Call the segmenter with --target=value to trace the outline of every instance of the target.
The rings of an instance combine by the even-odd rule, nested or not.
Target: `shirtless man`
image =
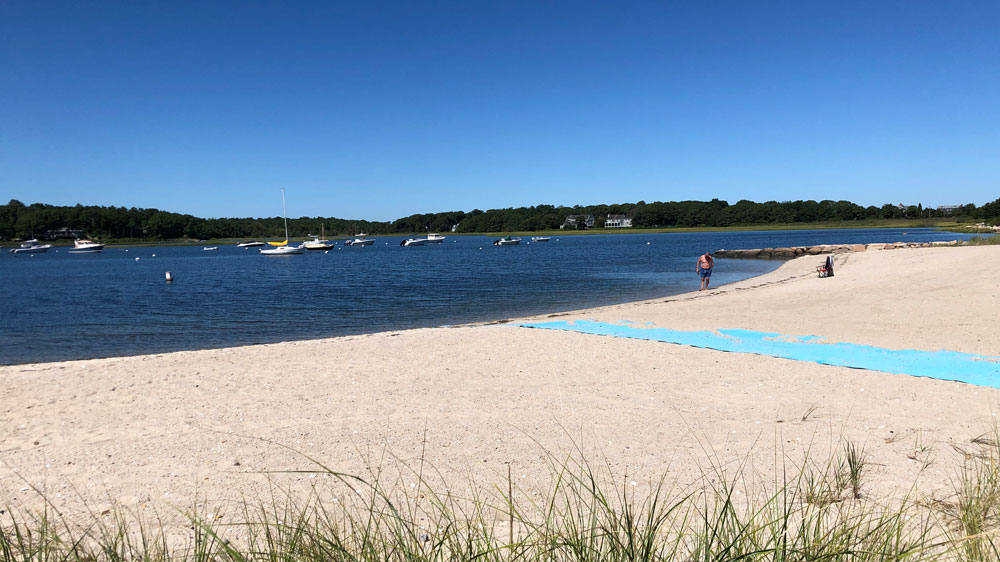
[[[701,280],[701,286],[699,290],[705,290],[708,288],[711,274],[714,262],[710,252],[705,252],[698,260],[696,268],[696,272],[699,273]]]

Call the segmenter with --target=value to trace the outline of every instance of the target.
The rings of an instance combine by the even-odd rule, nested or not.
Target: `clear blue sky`
[[[590,2],[506,1],[404,2],[58,2],[7,0],[0,3],[0,201],[151,207],[204,217],[279,215],[281,187],[287,188],[288,215],[387,220],[420,212],[525,206],[696,199],[754,200],[847,199],[863,205],[984,203],[1000,197],[1000,2]]]

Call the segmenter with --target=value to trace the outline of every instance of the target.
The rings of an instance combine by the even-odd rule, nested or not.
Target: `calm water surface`
[[[924,229],[894,230],[890,229],[553,236],[551,242],[492,247],[492,237],[448,236],[442,245],[400,248],[400,237],[379,238],[373,247],[345,247],[298,256],[264,257],[255,250],[223,246],[210,253],[200,247],[106,248],[102,254],[69,254],[65,248],[43,254],[0,255],[0,283],[6,296],[0,300],[0,365],[140,354],[314,338],[492,320],[660,297],[698,289],[694,265],[698,255],[707,250],[873,242],[951,240],[970,236]],[[757,260],[717,260],[712,286],[738,281],[776,269],[781,262]],[[171,285],[163,280],[167,270],[175,277]]]

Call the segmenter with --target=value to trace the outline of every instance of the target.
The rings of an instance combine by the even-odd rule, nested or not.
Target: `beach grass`
[[[965,243],[965,245],[971,245],[975,246],[984,245],[1000,245],[1000,235],[995,235],[991,236],[975,236],[969,239]]]
[[[997,560],[1000,555],[1000,449],[995,431],[965,451],[956,479],[955,502],[916,502],[907,492],[902,499],[878,501],[863,492],[870,465],[863,447],[847,440],[820,467],[806,458],[799,468],[782,466],[774,482],[763,484],[742,466],[727,471],[714,463],[698,482],[682,487],[664,477],[636,483],[634,476],[616,474],[608,463],[595,466],[575,455],[559,459],[549,454],[550,484],[540,490],[519,489],[508,471],[506,480],[459,494],[442,483],[432,484],[429,467],[403,468],[417,479],[415,487],[383,484],[381,469],[363,478],[317,467],[330,487],[315,486],[305,499],[279,493],[266,500],[245,500],[225,523],[204,508],[178,510],[180,525],[120,509],[82,517],[63,517],[51,503],[40,513],[5,510],[0,516],[0,557],[9,562],[107,562],[452,561],[824,561]]]

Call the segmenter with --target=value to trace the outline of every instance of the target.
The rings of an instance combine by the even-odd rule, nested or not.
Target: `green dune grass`
[[[235,522],[222,523],[198,510],[182,513],[187,524],[179,528],[160,519],[146,520],[122,510],[79,518],[63,517],[52,504],[40,513],[7,510],[0,517],[0,554],[10,562],[69,562],[430,561],[822,561],[997,560],[1000,552],[1000,446],[995,432],[974,441],[957,471],[954,501],[931,503],[908,496],[885,502],[868,497],[866,480],[871,462],[863,448],[847,440],[822,463],[807,458],[797,468],[784,467],[775,483],[763,485],[742,466],[728,471],[713,464],[696,485],[681,488],[661,476],[637,486],[633,478],[614,474],[608,463],[595,466],[575,456],[560,459],[548,454],[552,484],[543,491],[518,489],[512,478],[460,495],[429,483],[423,461],[411,474],[417,477],[416,488],[383,487],[378,472],[366,478],[334,472],[317,463],[316,469],[329,478],[336,501],[317,490],[306,499],[293,500],[290,495],[241,504]]]

